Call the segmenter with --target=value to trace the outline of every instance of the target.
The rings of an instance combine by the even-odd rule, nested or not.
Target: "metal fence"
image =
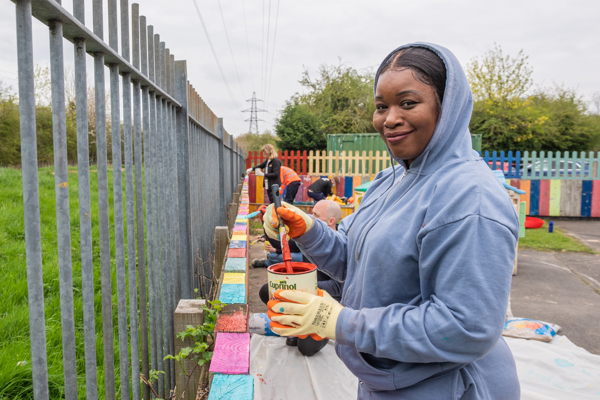
[[[85,350],[85,394],[79,397],[98,399],[96,347],[95,319],[87,105],[87,83],[86,56],[94,57],[99,225],[102,304],[102,336],[105,399],[115,399],[117,390],[123,399],[150,399],[149,388],[140,384],[139,372],[148,377],[150,368],[165,371],[156,384],[156,389],[163,397],[175,384],[175,365],[162,359],[174,350],[173,313],[179,298],[192,298],[195,288],[205,295],[210,288],[207,282],[198,280],[202,275],[212,279],[212,271],[207,261],[212,253],[214,228],[225,223],[225,206],[230,200],[244,168],[244,158],[237,145],[223,129],[223,121],[214,115],[187,81],[186,61],[177,61],[139,11],[139,5],[120,0],[120,21],[116,0],[108,0],[108,44],[104,42],[103,0],[93,0],[93,31],[85,26],[84,0],[73,0],[73,15],[61,7],[60,0],[13,0],[16,6],[20,119],[30,334],[34,393],[34,399],[49,399],[45,329],[34,88],[32,16],[49,27],[50,45],[56,203],[65,399],[78,398],[69,205],[63,52],[63,37],[75,45],[75,71],[80,231]],[[113,204],[109,203],[105,94],[105,66],[109,69],[110,114],[112,130]],[[113,327],[113,283],[110,273],[116,269],[118,325]],[[117,329],[120,386],[116,388],[113,332]],[[114,211],[114,230],[110,230],[109,207]],[[125,165],[125,206],[121,167]],[[114,240],[115,259],[111,260],[111,235]],[[124,141],[124,155],[121,154],[121,133]]]

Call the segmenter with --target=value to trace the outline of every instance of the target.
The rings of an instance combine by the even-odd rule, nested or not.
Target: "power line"
[[[240,108],[235,99],[230,88],[227,80],[224,74],[218,58],[208,32],[201,13],[197,3],[197,0],[193,0],[194,4],[202,25],[204,31],[210,46],[213,55],[217,64],[219,71],[224,82],[231,99],[234,105],[238,112],[241,112]]]
[[[242,0],[243,10],[244,24],[246,36],[246,40],[248,59],[248,64],[251,77],[252,86],[253,92],[255,88],[255,86],[253,78],[253,73],[252,71],[249,46],[248,37],[247,22],[245,10],[245,0]]]
[[[278,21],[278,16],[279,10],[280,0],[277,0],[276,18],[275,21],[274,37],[271,58],[271,67],[268,82],[268,87],[266,99],[268,105],[269,101],[270,93],[272,78],[275,49],[277,31]]]
[[[235,60],[230,41],[227,28],[226,27],[226,23],[223,14],[221,6],[220,0],[218,0],[218,4],[222,20],[224,27],[227,40],[229,48],[231,54],[239,85],[242,92],[242,96],[244,96],[244,91],[242,86],[241,81]]]
[[[262,28],[261,49],[261,81],[260,86],[262,90],[262,88],[264,84],[264,59],[265,61],[264,54],[264,47],[265,41],[264,41],[265,19],[265,0],[263,0],[262,19]]]
[[[268,69],[269,47],[270,32],[271,0],[269,0],[268,16],[267,23],[267,43],[266,50],[267,48],[265,59],[265,79],[263,83],[262,92],[263,96],[266,96],[267,79]]]

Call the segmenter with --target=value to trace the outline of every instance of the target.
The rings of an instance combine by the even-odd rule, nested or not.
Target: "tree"
[[[317,150],[326,148],[326,136],[319,128],[319,121],[318,116],[311,112],[309,107],[298,102],[287,102],[281,117],[277,122],[276,129],[280,140],[279,147],[283,150]]]
[[[251,151],[260,151],[265,144],[272,144],[278,150],[278,143],[280,139],[275,135],[271,132],[267,130],[261,134],[257,134],[249,132],[241,135],[236,138],[237,143],[241,148],[244,153]]]
[[[480,58],[474,58],[466,67],[468,78],[473,92],[473,96],[475,101],[492,99],[497,101],[508,100],[512,100],[522,97],[531,87],[533,83],[531,78],[532,70],[528,63],[528,58],[521,49],[515,58],[503,53],[501,46],[496,44],[493,50],[488,51]]]
[[[483,134],[482,150],[577,151],[593,150],[600,142],[600,125],[597,118],[587,112],[586,105],[574,90],[557,86],[549,88],[540,87],[532,93],[528,94],[533,84],[531,76],[532,71],[522,50],[514,57],[504,55],[500,46],[496,45],[494,49],[486,53],[481,59],[475,58],[467,67],[467,72],[474,96],[473,112],[469,127],[472,134]]]
[[[353,133],[370,133],[375,131],[372,122],[372,116],[375,108],[373,91],[374,75],[371,70],[359,71],[345,64],[340,63],[334,66],[320,65],[317,78],[312,78],[307,70],[304,70],[300,83],[305,90],[302,94],[297,93],[286,102],[286,106],[276,124],[276,133],[281,139],[280,148],[284,150],[317,150],[326,148],[326,134]]]

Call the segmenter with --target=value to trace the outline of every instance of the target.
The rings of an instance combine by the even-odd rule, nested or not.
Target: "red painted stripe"
[[[591,217],[600,217],[600,180],[593,180],[592,196],[591,213]]]
[[[550,180],[540,180],[539,209],[539,216],[548,216],[550,213]]]
[[[256,203],[256,175],[253,173],[249,175],[248,184],[249,182],[249,202],[252,203]]]

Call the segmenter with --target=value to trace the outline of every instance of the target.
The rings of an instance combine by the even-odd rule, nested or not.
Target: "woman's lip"
[[[389,142],[393,143],[401,141],[405,139],[413,131],[408,131],[410,132],[395,132],[389,133],[384,135],[388,141]]]

